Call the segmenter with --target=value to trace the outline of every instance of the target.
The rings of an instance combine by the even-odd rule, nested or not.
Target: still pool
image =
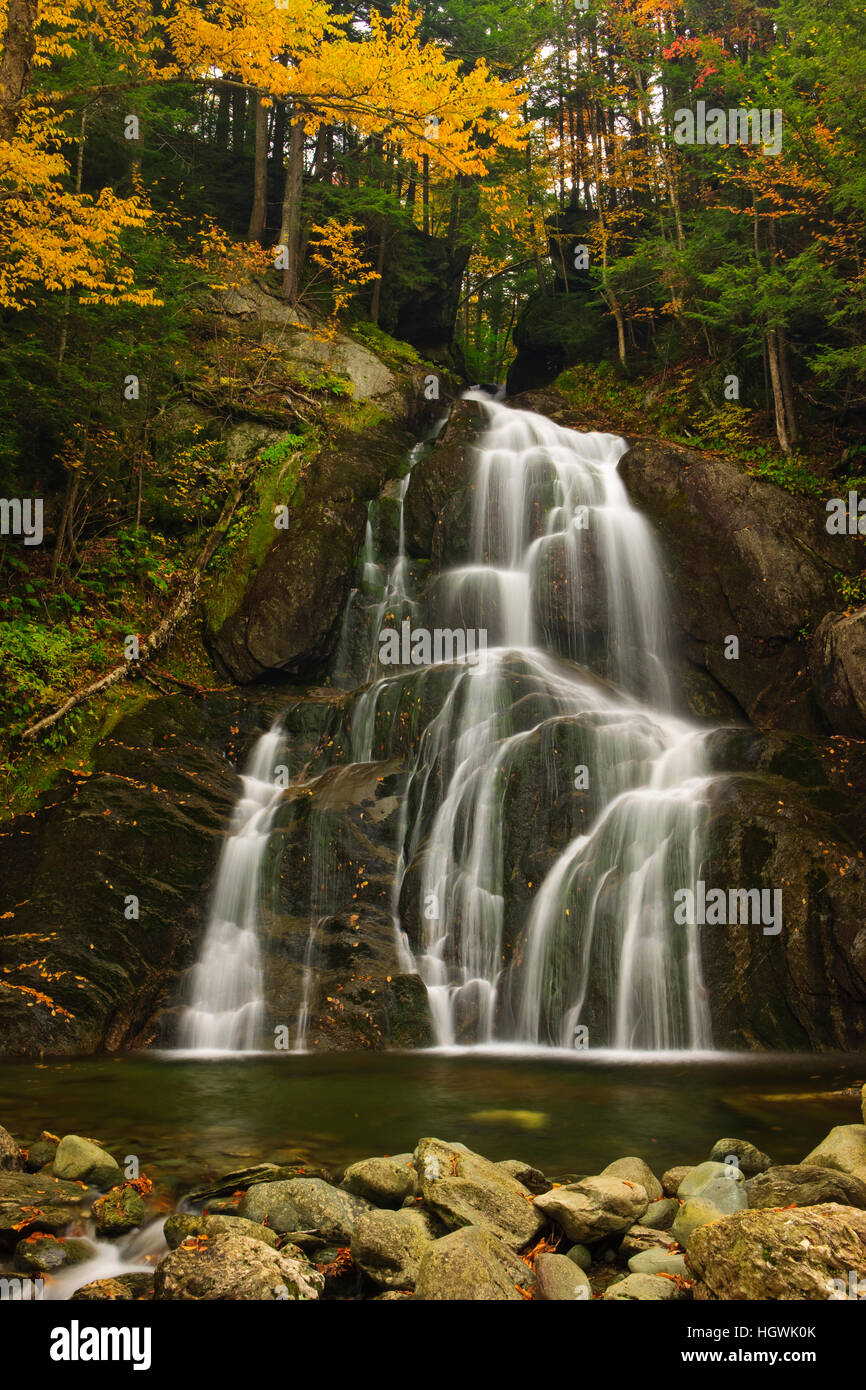
[[[6,1061],[0,1065],[0,1122],[22,1143],[43,1130],[97,1137],[119,1157],[137,1154],[142,1170],[179,1192],[195,1181],[262,1161],[284,1162],[295,1156],[336,1169],[364,1156],[410,1150],[424,1134],[460,1141],[493,1159],[520,1158],[551,1174],[591,1173],[624,1154],[643,1155],[658,1173],[674,1164],[700,1162],[719,1137],[748,1138],[780,1164],[799,1161],[836,1124],[861,1122],[858,1088],[866,1078],[866,1055],[673,1054],[591,1054],[471,1051],[435,1052],[183,1058],[142,1053],[80,1060]]]

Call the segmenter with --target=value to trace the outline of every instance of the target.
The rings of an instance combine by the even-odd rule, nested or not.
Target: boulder
[[[668,1197],[677,1197],[679,1185],[688,1173],[692,1171],[692,1165],[681,1165],[670,1168],[663,1173],[661,1181],[664,1195]]]
[[[674,1198],[663,1197],[650,1203],[646,1211],[641,1218],[641,1224],[646,1228],[661,1231],[665,1231],[670,1228],[679,1210],[679,1202]]]
[[[258,1240],[274,1249],[278,1244],[278,1234],[271,1228],[241,1217],[223,1214],[203,1215],[175,1214],[166,1219],[163,1229],[163,1235],[170,1250],[178,1248],[184,1241],[204,1235],[212,1237],[227,1233],[234,1233],[253,1240]]]
[[[21,1170],[23,1166],[18,1145],[9,1132],[0,1125],[0,1171],[16,1172]]]
[[[419,1140],[414,1159],[420,1192],[427,1208],[436,1214],[446,1229],[455,1230],[465,1226],[480,1227],[516,1249],[523,1247],[539,1234],[545,1223],[545,1216],[534,1206],[530,1191],[498,1165],[460,1145],[452,1145],[434,1138]]]
[[[53,1172],[57,1178],[82,1182],[104,1190],[111,1188],[123,1181],[123,1174],[117,1161],[101,1147],[92,1141],[76,1135],[66,1135],[61,1140],[56,1151],[53,1163]]]
[[[463,1227],[433,1242],[422,1259],[415,1286],[415,1300],[440,1301],[523,1301],[522,1291],[530,1289],[534,1281],[532,1273],[526,1264],[518,1258],[511,1247],[490,1232],[479,1227]]]
[[[748,1141],[736,1139],[720,1139],[713,1147],[709,1156],[709,1160],[723,1165],[730,1156],[736,1157],[739,1169],[748,1178],[765,1171],[771,1167],[772,1160]]]
[[[14,1245],[34,1232],[55,1233],[63,1231],[69,1224],[83,1216],[89,1205],[84,1185],[61,1181],[47,1174],[0,1173],[0,1245]]]
[[[842,1285],[847,1288],[851,1272],[860,1280],[866,1279],[866,1212],[836,1204],[826,1204],[789,1211],[762,1210],[741,1212],[695,1230],[687,1243],[687,1261],[696,1278],[695,1298],[707,1300],[827,1300]]]
[[[674,1279],[645,1273],[634,1273],[609,1285],[603,1296],[604,1301],[674,1301],[686,1296],[684,1291],[679,1289]]]
[[[357,1216],[371,1209],[369,1202],[319,1179],[299,1178],[290,1181],[258,1184],[249,1189],[238,1208],[238,1215],[259,1223],[266,1223],[276,1232],[312,1231],[325,1240],[340,1245],[349,1245]]]
[[[501,1168],[534,1194],[540,1194],[549,1190],[552,1184],[541,1171],[519,1160],[502,1160],[497,1162],[496,1166]]]
[[[560,1225],[570,1240],[580,1243],[592,1243],[607,1235],[623,1232],[636,1222],[647,1209],[648,1201],[645,1189],[640,1184],[618,1178],[598,1176],[585,1179],[577,1183],[555,1189],[535,1198],[535,1208]]]
[[[261,1242],[230,1232],[211,1237],[200,1236],[169,1253],[157,1266],[154,1289],[156,1298],[181,1301],[222,1300],[307,1301],[318,1297],[324,1285],[324,1277],[305,1260],[291,1257]]]
[[[153,1299],[154,1273],[143,1272],[122,1275],[93,1281],[80,1287],[71,1296],[71,1301],[139,1301]]]
[[[58,1138],[43,1131],[39,1138],[30,1145],[26,1151],[25,1167],[28,1172],[38,1172],[47,1165],[53,1165],[54,1159],[59,1142]]]
[[[351,1256],[356,1267],[381,1288],[409,1290],[414,1288],[421,1262],[434,1239],[441,1234],[441,1228],[424,1212],[417,1209],[370,1211],[359,1216],[355,1223],[351,1240]]]
[[[632,1256],[627,1262],[630,1273],[649,1274],[653,1275],[664,1274],[677,1275],[686,1279],[690,1278],[684,1256],[681,1252],[666,1251],[657,1248],[643,1251]]]
[[[862,739],[866,736],[866,606],[849,613],[828,613],[819,624],[809,643],[808,668],[816,701],[834,733]]]
[[[693,1231],[702,1226],[721,1220],[726,1214],[712,1201],[704,1197],[692,1197],[683,1202],[669,1232],[679,1244],[685,1247]]]
[[[142,1198],[135,1188],[126,1184],[112,1189],[93,1204],[92,1213],[99,1234],[104,1236],[121,1235],[142,1224],[145,1218],[145,1207]]]
[[[749,1209],[786,1208],[795,1205],[801,1207],[832,1203],[866,1209],[866,1182],[845,1172],[805,1163],[797,1165],[784,1165],[774,1166],[749,1180],[746,1185]]]
[[[346,1190],[371,1202],[380,1207],[399,1208],[407,1197],[414,1197],[417,1187],[416,1175],[410,1154],[405,1160],[379,1157],[363,1160],[348,1167],[340,1184]]]
[[[711,1203],[722,1212],[726,1214],[744,1209],[747,1205],[747,1197],[745,1187],[745,1176],[739,1168],[716,1162],[706,1162],[695,1167],[681,1182],[677,1194],[680,1199],[698,1198]]]
[[[866,1182],[866,1124],[835,1126],[823,1141],[803,1159],[803,1164],[834,1169],[857,1178],[862,1182]]]
[[[679,1244],[672,1232],[645,1226],[642,1222],[634,1225],[627,1230],[621,1242],[617,1253],[620,1260],[627,1262],[634,1255],[650,1250],[656,1250],[668,1253],[679,1249]]]
[[[46,1274],[63,1267],[83,1262],[90,1259],[97,1253],[95,1247],[87,1240],[72,1238],[58,1238],[52,1235],[43,1235],[37,1234],[20,1241],[15,1249],[15,1263],[17,1268],[29,1272],[36,1270]]]
[[[608,1165],[601,1172],[601,1176],[621,1178],[638,1184],[644,1188],[651,1204],[662,1197],[663,1193],[662,1185],[644,1160],[636,1157],[626,1157],[617,1160]]]
[[[541,1253],[536,1259],[534,1269],[536,1280],[534,1296],[537,1301],[588,1301],[593,1297],[589,1279],[577,1263],[566,1256],[553,1253]]]

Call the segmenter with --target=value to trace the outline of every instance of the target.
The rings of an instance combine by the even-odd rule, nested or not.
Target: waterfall
[[[437,1040],[580,1046],[588,1028],[592,1046],[662,1049],[709,1047],[711,1038],[696,929],[673,925],[672,891],[699,878],[708,778],[703,752],[705,733],[674,712],[665,589],[650,529],[630,504],[616,467],[627,445],[612,435],[572,432],[530,412],[514,410],[482,399],[488,426],[478,442],[470,562],[440,575],[430,602],[438,622],[493,633],[485,661],[451,663],[447,695],[418,738],[392,901],[401,950],[427,985]],[[587,822],[547,871],[509,943],[506,931],[510,889],[505,872],[508,779],[531,758],[551,797],[571,775],[558,744],[565,730],[578,750]],[[397,736],[401,710],[423,690],[435,668],[381,675],[357,700],[352,719],[354,759],[387,756]],[[397,623],[407,607],[401,502],[400,552],[371,627],[373,664],[383,616]]]
[[[283,732],[277,723],[256,742],[242,780],[242,790],[220,858],[210,916],[200,959],[193,971],[191,1002],[181,1021],[181,1046],[198,1052],[245,1051],[257,1048],[263,1011],[263,979],[257,931],[260,902],[260,877],[273,816],[282,794],[282,787],[275,782],[275,768],[283,743]]]
[[[617,467],[627,445],[613,435],[573,432],[530,412],[507,408],[481,392],[467,395],[482,404],[486,425],[476,443],[471,529],[465,561],[422,584],[406,553],[405,506],[411,471],[371,509],[356,584],[344,615],[333,678],[350,692],[348,723],[353,764],[403,757],[411,778],[402,803],[391,907],[401,967],[419,974],[426,985],[438,1045],[499,1043],[626,1049],[704,1049],[712,1041],[696,928],[673,924],[673,893],[700,878],[709,787],[704,731],[678,713],[668,637],[666,591],[651,532],[629,501]],[[182,1032],[185,1045],[197,1050],[248,1050],[256,1045],[263,1012],[263,981],[257,934],[261,867],[280,793],[272,769],[284,736],[276,725],[255,747],[219,866],[212,912]],[[309,925],[294,1046],[305,1050],[320,923],[329,911],[331,866],[318,844],[315,813],[311,822]],[[466,647],[420,659],[398,643],[402,665],[382,665],[387,632],[435,621],[436,630],[465,636]],[[375,535],[387,517],[396,521],[390,566]],[[423,456],[425,445],[415,447],[409,468]]]

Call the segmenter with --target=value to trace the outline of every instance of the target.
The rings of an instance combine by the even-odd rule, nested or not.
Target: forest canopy
[[[16,670],[33,664],[34,646],[52,668],[86,649],[98,670],[98,626],[115,641],[112,587],[134,579],[157,610],[193,539],[224,502],[231,480],[208,441],[165,451],[156,427],[173,403],[219,392],[228,415],[259,410],[268,362],[206,358],[208,293],[255,281],[310,323],[353,331],[447,369],[457,382],[507,381],[514,392],[559,380],[598,429],[652,431],[728,452],[793,489],[816,493],[861,479],[866,382],[864,91],[861,76],[866,10],[849,0],[819,10],[807,0],[609,0],[400,0],[397,4],[312,0],[0,0],[0,492],[56,498],[48,545],[38,554],[3,545],[0,584]],[[290,386],[283,424],[293,440],[317,425],[317,405],[352,388],[325,374]],[[46,695],[24,678],[11,712],[20,728]],[[49,631],[59,614],[71,625],[62,655]]]

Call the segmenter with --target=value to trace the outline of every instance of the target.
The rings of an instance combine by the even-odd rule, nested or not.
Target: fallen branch
[[[59,723],[74,708],[132,675],[137,674],[152,656],[167,645],[177,628],[190,612],[200,587],[203,574],[225,536],[235,511],[248,487],[259,460],[254,458],[242,472],[234,496],[225,503],[219,518],[195,562],[192,572],[169,613],[148,636],[140,647],[138,659],[125,661],[97,680],[77,689],[58,709],[25,728],[21,735],[22,742],[30,740]]]

